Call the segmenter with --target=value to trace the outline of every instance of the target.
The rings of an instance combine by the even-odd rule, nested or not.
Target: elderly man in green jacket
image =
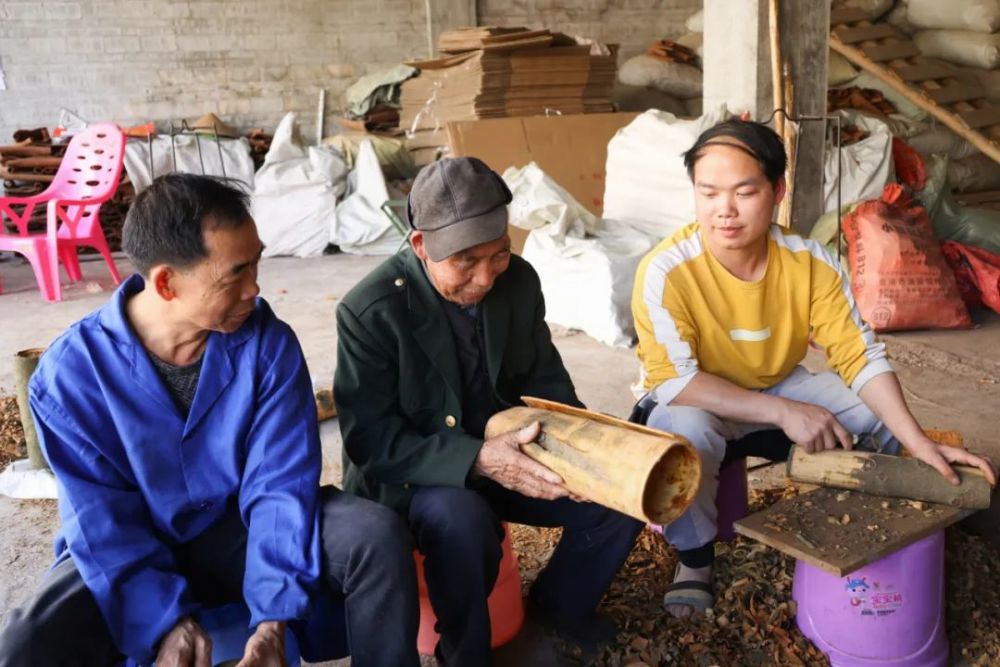
[[[524,455],[518,447],[538,437],[538,424],[483,441],[485,424],[493,414],[520,403],[520,396],[530,395],[581,406],[544,321],[544,303],[537,274],[525,260],[511,254],[506,209],[512,194],[498,175],[475,158],[454,158],[430,164],[416,179],[408,203],[412,247],[387,260],[353,289],[337,308],[338,360],[334,385],[344,443],[345,489],[394,507],[406,518],[425,561],[425,578],[441,636],[436,655],[448,665],[489,665],[490,629],[487,601],[499,570],[503,519],[530,525],[564,527],[562,539],[533,587],[529,601],[533,617],[591,653],[615,635],[614,623],[594,610],[628,554],[641,527],[637,521],[600,506],[571,499],[559,475]]]

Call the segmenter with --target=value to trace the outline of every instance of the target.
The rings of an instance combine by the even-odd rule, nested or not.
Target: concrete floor
[[[968,444],[1000,461],[1000,441],[996,436],[996,410],[1000,402],[1000,317],[985,314],[975,330],[899,334],[884,337],[913,409],[925,427],[961,430]],[[334,312],[337,301],[363,276],[380,262],[380,258],[339,255],[310,259],[275,258],[262,261],[260,272],[262,295],[299,335],[315,384],[329,386],[335,365],[336,338]],[[65,301],[49,305],[40,299],[30,268],[16,260],[0,262],[4,293],[0,297],[0,395],[13,393],[11,356],[16,350],[47,345],[70,324],[104,303],[113,287],[105,266],[99,261],[83,262],[84,283],[65,287]],[[0,583],[0,624],[7,611],[33,592],[51,559],[51,540],[59,522],[52,502],[18,501],[0,497],[0,562],[6,575]],[[580,333],[553,326],[555,341],[584,401],[590,408],[620,416],[626,415],[633,401],[628,386],[636,379],[638,364],[631,350],[609,348]],[[550,649],[536,638],[528,638],[497,656],[501,665],[558,665]],[[340,440],[335,419],[321,426],[325,458],[324,481],[340,480]],[[980,513],[980,525],[995,536],[1000,525],[995,514]],[[117,260],[123,274],[131,269],[126,259]],[[810,367],[822,367],[822,359],[810,358]]]

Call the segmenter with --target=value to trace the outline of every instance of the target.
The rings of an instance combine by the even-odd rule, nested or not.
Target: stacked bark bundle
[[[401,85],[400,127],[408,133],[408,145],[418,165],[432,161],[448,143],[443,125],[451,121],[532,115],[612,112],[611,93],[616,71],[616,59],[613,50],[599,44],[583,44],[565,35],[544,30],[486,27],[443,32],[439,40],[440,59],[408,62],[421,72]]]

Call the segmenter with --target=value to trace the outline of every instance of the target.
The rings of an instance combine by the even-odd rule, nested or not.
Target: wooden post
[[[694,448],[683,438],[600,414],[544,400],[524,397],[527,406],[509,409],[492,416],[486,427],[486,438],[521,429],[537,421],[541,423],[541,433],[535,442],[522,446],[522,451],[561,476],[567,489],[572,493],[646,522],[657,524],[669,524],[685,511],[697,492],[701,470],[700,460]]]
[[[785,108],[785,96],[783,83],[782,66],[783,61],[781,47],[780,22],[780,14],[778,0],[769,0],[769,20],[770,56],[772,83],[773,109]],[[786,118],[784,114],[779,113],[774,116],[775,132],[784,139]]]
[[[855,451],[833,450],[810,454],[795,446],[788,459],[787,474],[792,480],[831,487],[863,491],[870,494],[944,504],[956,508],[987,509],[990,505],[992,489],[982,472],[975,468],[964,466],[953,466],[961,481],[959,486],[952,485],[936,469],[917,459]]]
[[[40,447],[37,434],[29,407],[28,398],[28,384],[31,376],[37,366],[40,357],[44,350],[42,347],[18,351],[14,356],[14,372],[15,378],[16,400],[24,433],[27,454],[32,469],[43,469],[48,467]]]

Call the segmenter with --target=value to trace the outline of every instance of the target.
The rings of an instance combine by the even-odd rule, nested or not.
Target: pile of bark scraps
[[[254,169],[257,170],[263,165],[266,155],[270,148],[273,139],[273,135],[267,133],[261,128],[255,128],[250,130],[247,135],[247,139],[250,146],[250,152],[254,165]]]
[[[1000,586],[996,585],[1000,577],[1000,562],[995,548],[979,537],[967,534],[957,527],[946,530],[946,627],[953,657],[961,656],[966,664],[983,667],[1000,664]]]
[[[17,405],[14,397],[0,397],[0,470],[5,469],[12,461],[25,457],[23,430]]]
[[[795,606],[790,597],[794,560],[755,542],[740,537],[731,543],[719,543],[716,548],[716,588],[719,594],[716,605],[704,615],[693,619],[673,619],[662,610],[662,599],[676,566],[676,552],[667,546],[661,536],[643,530],[627,562],[613,583],[601,607],[618,622],[620,629],[616,645],[607,648],[595,664],[610,667],[634,667],[662,665],[725,665],[748,664],[827,665],[827,659],[797,629],[794,622]],[[559,529],[540,529],[511,525],[513,541],[522,569],[522,579],[527,587],[550,556],[559,537]],[[790,487],[785,489],[754,490],[750,496],[755,511],[797,492]]]

